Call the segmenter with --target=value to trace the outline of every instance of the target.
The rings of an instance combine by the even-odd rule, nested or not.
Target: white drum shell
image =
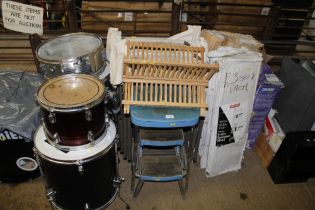
[[[76,164],[79,159],[82,162],[95,158],[99,155],[103,154],[105,152],[113,146],[115,142],[116,132],[116,128],[113,122],[110,121],[109,125],[106,129],[106,134],[101,141],[91,147],[79,150],[70,151],[66,153],[56,148],[52,145],[46,142],[46,136],[44,131],[43,126],[40,126],[36,133],[34,141],[34,145],[37,153],[39,155],[43,158],[52,162],[59,162],[63,164]]]

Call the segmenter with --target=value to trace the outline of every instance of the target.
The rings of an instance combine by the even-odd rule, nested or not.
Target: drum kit
[[[41,73],[48,80],[38,88],[37,101],[42,113],[42,124],[36,132],[34,140],[34,149],[36,158],[45,181],[47,197],[54,209],[104,209],[112,203],[119,191],[120,184],[122,180],[118,172],[117,146],[116,129],[114,122],[109,118],[105,103],[106,93],[106,87],[104,83],[104,71],[106,64],[102,56],[103,48],[102,40],[95,35],[84,33],[76,33],[60,36],[44,43],[37,48],[37,57],[41,64]]]

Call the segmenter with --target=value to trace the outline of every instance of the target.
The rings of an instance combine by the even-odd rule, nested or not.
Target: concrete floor
[[[311,179],[306,183],[302,183],[274,185],[267,171],[261,166],[260,161],[256,154],[251,149],[245,153],[242,169],[236,172],[232,172],[211,178],[206,178],[203,170],[199,169],[198,164],[193,164],[190,179],[189,189],[186,200],[182,200],[179,190],[177,182],[163,183],[145,183],[138,197],[132,198],[130,191],[130,166],[128,162],[122,159],[119,165],[120,173],[126,180],[123,184],[121,190],[121,195],[130,205],[131,209],[136,210],[191,210],[195,209],[202,210],[227,210],[231,209],[236,210],[293,210],[315,210],[315,179]],[[42,178],[38,178],[34,180],[19,184],[0,184],[0,210],[41,210],[50,209],[50,206],[45,196],[45,191]],[[106,209],[110,210],[120,210],[126,208],[117,197],[115,202]]]
[[[138,197],[132,198],[130,191],[130,181],[131,175],[129,163],[121,158],[121,162],[119,165],[120,173],[126,180],[121,189],[121,195],[130,205],[133,210],[202,210],[290,210],[315,210],[315,179],[311,179],[306,183],[274,185],[266,169],[263,168],[257,155],[251,150],[245,152],[242,169],[236,172],[232,172],[211,178],[206,178],[204,170],[199,169],[199,164],[192,164],[189,187],[186,200],[182,200],[179,190],[177,182],[163,183],[145,183]],[[0,210],[45,210],[51,208],[45,196],[45,192],[44,183],[42,178],[38,178],[34,180],[19,184],[0,184]],[[33,63],[26,63],[22,62],[13,64],[0,63],[0,69],[9,68],[35,72],[35,67]],[[117,198],[114,203],[107,208],[109,210],[120,210],[125,208],[122,202]]]

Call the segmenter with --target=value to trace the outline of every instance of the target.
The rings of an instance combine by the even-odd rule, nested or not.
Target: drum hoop
[[[41,152],[39,150],[36,146],[35,142],[34,144],[34,148],[33,149],[35,153],[44,159],[48,161],[56,164],[65,165],[77,165],[78,161],[79,161],[83,164],[92,160],[93,160],[97,159],[101,157],[105,154],[109,152],[117,142],[117,138],[116,140],[114,135],[114,138],[112,142],[105,148],[98,153],[90,157],[84,158],[85,159],[71,160],[57,160],[53,158],[49,157]],[[36,137],[41,127],[39,127],[36,131],[34,136]],[[115,126],[113,122],[111,121],[114,127]],[[105,129],[109,129],[110,126],[109,126]],[[103,132],[108,132],[106,131],[105,131]],[[116,134],[116,131],[115,132]]]
[[[104,86],[104,90],[102,94],[97,98],[89,103],[75,107],[68,107],[70,108],[64,107],[64,108],[56,106],[51,106],[44,103],[43,103],[39,97],[39,93],[42,88],[46,85],[46,82],[39,86],[38,91],[37,89],[36,100],[37,102],[40,106],[48,111],[53,112],[77,112],[90,109],[91,108],[99,104],[104,100],[106,92]],[[65,75],[61,75],[57,77],[53,78],[54,79],[56,80],[57,79],[60,77],[73,77],[81,75],[87,76],[91,76],[92,77],[91,75],[83,74],[67,74]],[[97,78],[94,77],[92,78],[99,81],[101,85],[103,82]]]
[[[90,55],[103,50],[103,44],[102,39],[98,36],[94,34],[90,33],[80,32],[76,32],[78,33],[72,33],[66,34],[50,39],[45,42],[41,43],[36,49],[36,56],[38,60],[39,61],[44,63],[57,64],[62,64],[66,62],[70,62],[77,61],[78,58],[87,57]],[[100,44],[96,49],[89,53],[76,57],[72,57],[68,59],[63,60],[47,59],[41,58],[38,53],[39,49],[44,45],[50,41],[54,40],[58,38],[63,37],[71,36],[73,35],[85,35],[92,36],[96,38],[100,41]]]
[[[113,195],[109,201],[100,207],[96,209],[93,210],[101,210],[106,208],[113,203],[117,196],[119,189],[116,187],[114,195]],[[57,202],[51,201],[50,202],[54,209],[59,210],[66,210],[62,208],[55,203]]]
[[[77,164],[79,160],[81,164],[87,163],[93,160],[97,159],[101,157],[105,154],[109,152],[109,150],[113,148],[113,146],[117,143],[115,140],[110,144],[103,150],[93,156],[89,157],[84,159],[74,160],[69,161],[69,160],[62,161],[51,158],[47,156],[42,153],[35,147],[35,153],[44,159],[52,163],[54,163],[60,165],[77,165]]]
[[[71,151],[77,151],[90,148],[94,146],[94,145],[98,143],[105,137],[107,133],[107,129],[105,127],[105,131],[94,141],[87,144],[76,146],[68,146],[60,145],[56,143],[54,143],[46,134],[47,139],[46,140],[53,146],[57,149],[61,150],[65,149]],[[44,123],[42,125],[45,132],[47,132],[47,129]],[[109,125],[105,126],[108,127]]]

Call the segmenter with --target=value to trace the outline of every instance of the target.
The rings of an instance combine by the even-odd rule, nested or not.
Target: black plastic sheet
[[[40,124],[40,110],[36,103],[35,96],[38,88],[42,82],[42,78],[37,74],[30,73],[26,72],[9,70],[0,70],[0,131],[7,129],[12,131],[22,136],[27,139],[31,140],[36,130]]]

